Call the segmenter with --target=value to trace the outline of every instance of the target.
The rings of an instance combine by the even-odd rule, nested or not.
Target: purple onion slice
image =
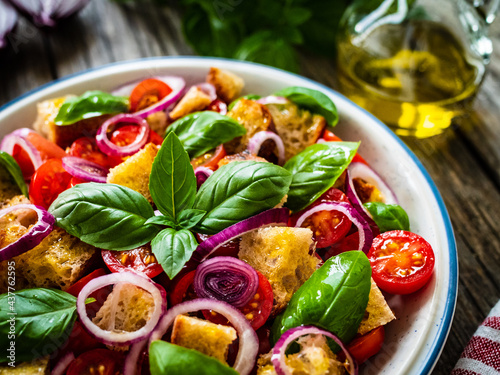
[[[52,370],[51,375],[63,375],[65,374],[67,369],[71,363],[75,358],[75,356],[73,352],[68,352],[62,357],[54,367]]]
[[[75,177],[91,182],[106,183],[106,178],[109,170],[95,163],[82,158],[71,156],[67,156],[62,159],[63,168],[70,174]]]
[[[301,326],[290,329],[281,336],[272,350],[272,354],[271,361],[276,371],[277,375],[290,375],[292,374],[285,362],[285,354],[286,350],[291,343],[301,336],[313,334],[327,336],[340,346],[346,357],[349,363],[349,375],[357,375],[359,371],[357,363],[341,340],[337,336],[330,332],[313,326]]]
[[[0,49],[1,49],[7,46],[7,36],[12,32],[16,25],[18,20],[18,15],[16,10],[5,0],[0,0]]]
[[[217,99],[216,89],[215,88],[212,84],[204,82],[196,85],[195,86],[199,88],[203,93],[207,94],[212,102]]]
[[[286,208],[273,208],[237,223],[208,238],[208,239],[199,244],[194,254],[192,259],[201,263],[204,260],[218,248],[226,243],[247,233],[265,226],[270,226],[287,225],[289,217],[289,210]]]
[[[385,199],[383,203],[392,204],[399,204],[398,200],[396,196],[392,190],[376,172],[366,164],[359,162],[354,162],[349,165],[348,169],[350,176],[351,180],[355,178],[360,178],[369,183],[375,186],[382,194]]]
[[[356,209],[347,203],[343,202],[324,202],[307,210],[297,219],[296,227],[301,227],[305,220],[312,215],[318,212],[325,211],[337,211],[343,214],[357,227],[359,235],[359,242],[358,249],[367,254],[371,247],[373,239],[373,234],[369,224],[358,212]]]
[[[160,340],[165,335],[168,329],[173,323],[177,315],[200,311],[201,310],[212,310],[226,317],[238,333],[239,343],[238,353],[234,365],[234,369],[241,375],[248,375],[252,370],[254,366],[258,352],[259,345],[259,341],[256,333],[251,326],[249,322],[241,312],[234,307],[224,302],[210,299],[201,298],[181,303],[170,308],[160,321],[150,337],[149,342],[149,346],[153,341]]]
[[[26,252],[32,249],[41,243],[43,239],[49,235],[52,231],[55,223],[55,217],[43,208],[32,204],[19,204],[0,210],[0,218],[1,218],[13,211],[25,209],[33,210],[36,212],[38,220],[33,226],[31,226],[27,233],[22,236],[16,241],[0,249],[0,261],[6,260]]]
[[[36,147],[27,139],[27,135],[31,132],[33,132],[33,130],[26,128],[18,129],[4,137],[0,145],[0,150],[6,152],[11,155],[13,155],[14,148],[16,145],[22,148],[26,152],[29,157],[32,164],[33,164],[34,170],[38,169],[42,163],[42,158],[40,153]],[[30,178],[32,176],[23,176],[26,178]]]
[[[225,256],[219,256],[205,261],[197,267],[194,279],[194,288],[198,297],[203,298],[208,298],[226,302],[237,308],[245,306],[254,296],[257,291],[259,284],[259,278],[257,272],[248,264],[243,261],[233,257]]]
[[[142,365],[142,361],[144,360],[145,349],[149,339],[149,335],[147,338],[132,345],[127,356],[125,360],[124,367],[123,375],[139,375],[142,373],[137,369],[140,369]]]
[[[346,172],[345,193],[352,205],[364,219],[368,222],[371,227],[376,226],[376,224],[373,220],[369,212],[367,211],[356,192],[351,176],[348,170]]]
[[[199,189],[204,182],[215,172],[209,168],[201,166],[197,167],[194,171],[197,183],[197,188]]]
[[[280,136],[273,132],[269,131],[260,131],[255,134],[249,141],[247,147],[249,152],[254,155],[258,155],[261,148],[264,142],[268,140],[272,140],[275,144],[278,152],[278,164],[282,166],[285,162],[285,149],[284,144]]]

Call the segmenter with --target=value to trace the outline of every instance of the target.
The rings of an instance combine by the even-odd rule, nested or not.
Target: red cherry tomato
[[[243,307],[239,309],[249,321],[253,329],[256,330],[263,326],[269,317],[272,310],[274,297],[271,285],[265,276],[258,271],[257,272],[259,279],[259,285],[256,293],[252,299]],[[203,313],[204,317],[214,323],[228,325],[229,323],[227,319],[223,316],[210,310],[204,310]]]
[[[335,243],[344,237],[349,231],[352,225],[351,221],[343,214],[337,211],[320,211],[308,217],[301,226],[309,228],[313,231],[313,236],[317,243],[317,248],[325,248]],[[295,226],[298,220],[302,214],[314,207],[322,203],[329,202],[350,202],[343,192],[335,188],[331,188],[321,196],[311,205],[305,209],[291,216],[290,221],[290,226]]]
[[[68,293],[76,297],[77,297],[80,292],[85,285],[90,281],[95,278],[106,275],[107,273],[105,269],[104,268],[100,268],[95,270],[86,276],[85,276],[69,287],[66,291]]]
[[[140,132],[140,127],[136,125],[124,125],[119,127],[111,133],[110,141],[115,144],[122,147],[131,144],[136,139]],[[147,143],[153,142],[156,145],[161,145],[164,139],[151,129],[150,132]]]
[[[148,143],[152,143],[159,146],[162,145],[164,139],[157,133],[154,131],[150,129],[149,137],[148,139]]]
[[[197,297],[194,288],[193,283],[196,270],[192,270],[184,275],[174,282],[171,288],[171,292],[169,295],[171,307],[182,302],[198,298]]]
[[[64,347],[65,352],[73,352],[77,356],[85,352],[95,349],[100,348],[104,348],[104,344],[103,344],[90,335],[83,327],[81,323],[77,320],[74,325],[69,337],[68,342],[65,348]]]
[[[220,160],[224,158],[227,154],[225,148],[221,143],[212,153],[212,151],[205,154],[200,157],[195,159],[191,161],[194,169],[200,166],[206,167],[214,171],[218,168],[218,164]]]
[[[86,183],[89,181],[73,176],[70,181],[68,188],[70,188],[82,183]]]
[[[122,352],[114,351],[106,349],[95,349],[90,351],[89,351],[82,354],[72,361],[66,372],[67,375],[114,375],[121,373],[125,358],[125,354]]]
[[[141,110],[150,106],[156,103],[171,93],[172,89],[164,82],[154,78],[150,78],[142,81],[134,88],[131,94],[129,99],[130,103],[130,108],[131,112],[135,112]]]
[[[29,191],[30,200],[33,204],[41,206],[47,209],[57,197],[57,196],[68,188],[72,176],[63,168],[61,159],[49,159],[37,169],[31,180]]]
[[[112,168],[124,161],[119,157],[111,157],[107,155],[100,151],[96,144],[95,139],[88,137],[81,137],[74,141],[68,151],[68,155],[82,158],[100,165],[107,168]]]
[[[405,231],[397,230],[383,233],[376,237],[368,254],[372,269],[372,277],[381,290],[394,294],[407,294],[412,293],[424,286],[432,276],[435,260],[434,253],[430,244],[417,234]]]
[[[217,112],[222,114],[226,114],[227,112],[227,104],[222,101],[218,99],[216,99],[210,103],[207,107],[206,110]]]
[[[126,251],[116,251],[102,250],[101,253],[102,257],[108,268],[112,272],[121,272],[127,269],[132,269],[145,275],[152,278],[163,272],[162,266],[157,262],[156,258],[152,252],[150,245],[145,245],[135,249]]]
[[[342,142],[341,138],[337,136],[332,132],[327,129],[325,129],[322,137],[325,141],[330,142],[338,142],[336,141]],[[353,162],[361,162],[367,165],[369,165],[368,164],[364,158],[359,155],[357,152],[352,161]]]
[[[378,353],[382,347],[385,337],[385,333],[384,326],[379,326],[373,330],[363,335],[352,340],[347,346],[350,353],[359,364],[363,363],[371,357]]]

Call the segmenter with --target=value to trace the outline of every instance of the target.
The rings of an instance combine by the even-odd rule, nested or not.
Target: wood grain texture
[[[448,374],[458,359],[463,349],[479,324],[500,297],[500,66],[500,22],[492,26],[491,33],[495,49],[487,75],[476,99],[473,113],[443,135],[424,140],[406,139],[406,142],[424,164],[439,188],[451,216],[457,240],[460,265],[459,292],[454,322],[442,355],[433,374]],[[189,55],[194,53],[182,38],[180,17],[174,0],[165,7],[158,7],[148,0],[126,5],[107,0],[93,0],[80,14],[53,32],[41,33],[25,22],[20,25],[15,47],[0,53],[0,105],[27,91],[56,78],[112,62],[152,56]],[[334,60],[301,54],[301,67],[304,75],[330,87],[337,87]]]

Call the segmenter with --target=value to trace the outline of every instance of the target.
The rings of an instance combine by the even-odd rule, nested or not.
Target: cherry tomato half
[[[67,375],[114,375],[118,373],[121,373],[125,358],[125,354],[122,352],[113,351],[108,349],[96,349],[89,351],[82,354],[72,361],[67,370]]]
[[[68,293],[76,297],[78,297],[78,295],[84,286],[90,281],[95,278],[106,275],[107,273],[105,269],[103,268],[99,268],[90,273],[79,280],[74,284],[69,287],[66,291]]]
[[[111,272],[121,272],[130,268],[147,276],[152,278],[160,274],[163,270],[162,266],[158,263],[156,258],[152,252],[149,244],[131,250],[123,251],[118,251],[102,250],[101,254],[104,261]]]
[[[325,129],[322,137],[325,141],[330,142],[342,142],[341,138],[337,136],[332,132],[327,129]],[[357,152],[352,161],[353,162],[360,162],[365,164],[368,165],[368,164],[364,158],[359,155]]]
[[[47,209],[57,197],[57,196],[68,188],[70,181],[72,177],[63,167],[61,159],[49,159],[38,168],[32,178],[29,189],[30,200],[33,204],[41,206]]]
[[[129,99],[130,103],[130,108],[131,112],[135,112],[141,110],[150,106],[156,103],[171,93],[172,89],[164,82],[154,78],[150,78],[142,81],[134,88],[131,94]]]
[[[82,324],[77,320],[74,324],[73,328],[70,334],[66,347],[64,348],[66,352],[73,352],[77,356],[85,352],[95,349],[100,348],[104,348],[104,344],[103,344],[93,337],[84,329]]]
[[[138,125],[124,125],[119,127],[111,133],[110,141],[115,144],[122,147],[130,144],[134,142],[137,137],[140,133],[141,129]],[[162,137],[152,130],[150,131],[147,143],[153,142],[156,145],[161,145],[163,141]]]
[[[357,337],[350,342],[347,346],[349,352],[359,364],[363,363],[371,357],[378,353],[382,347],[384,341],[385,335],[385,331],[384,326],[380,326],[369,332],[364,335]]]
[[[97,146],[95,139],[88,137],[81,137],[74,141],[68,151],[68,155],[82,158],[100,165],[107,168],[112,168],[124,161],[119,157],[111,157],[101,152]]]
[[[223,159],[227,154],[225,149],[223,145],[221,144],[213,151],[207,153],[191,161],[193,168],[198,168],[196,167],[202,166],[206,167],[214,171],[218,168],[219,161]]]
[[[197,298],[194,288],[193,283],[196,270],[193,270],[181,276],[177,281],[175,281],[172,286],[169,295],[171,306],[173,306],[182,302],[195,299]]]
[[[372,277],[381,290],[394,294],[407,294],[412,293],[424,286],[432,276],[435,260],[434,253],[430,244],[417,234],[406,231],[397,230],[383,233],[376,237],[368,254],[372,269]]]
[[[351,221],[343,214],[337,211],[320,211],[308,217],[301,226],[306,227],[311,229],[318,248],[325,248],[335,243],[344,237],[349,231],[352,225]],[[305,209],[291,216],[290,221],[290,226],[295,226],[298,220],[303,213],[320,204],[326,202],[349,202],[347,196],[341,191],[335,188],[332,188],[327,191],[311,205]]]

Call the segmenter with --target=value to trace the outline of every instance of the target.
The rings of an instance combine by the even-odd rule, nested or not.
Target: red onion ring
[[[148,342],[149,337],[132,345],[127,356],[125,360],[124,366],[124,370],[123,375],[137,375],[137,369],[142,365],[142,361],[141,354],[143,354],[145,347]]]
[[[381,192],[385,199],[384,203],[391,204],[399,204],[398,200],[396,196],[392,190],[374,170],[365,164],[360,162],[354,162],[349,165],[348,169],[350,176],[351,180],[355,178],[360,178],[373,185]]]
[[[150,279],[129,271],[117,272],[95,278],[83,287],[78,296],[77,301],[77,312],[82,324],[89,334],[106,345],[119,346],[124,346],[133,344],[143,340],[153,331],[166,309],[166,292]],[[90,294],[106,286],[121,283],[129,283],[143,289],[151,294],[155,303],[155,307],[151,317],[145,326],[134,332],[124,332],[120,333],[102,329],[92,322],[87,314],[85,302]]]
[[[273,132],[269,131],[260,131],[255,134],[248,142],[248,146],[247,147],[249,152],[254,155],[258,155],[261,147],[265,140],[272,140],[276,145],[278,152],[278,164],[282,166],[285,162],[285,149],[284,144],[280,136]]]
[[[149,340],[149,346],[154,341],[161,339],[165,334],[174,321],[177,315],[204,310],[212,310],[226,317],[238,333],[239,343],[238,353],[234,365],[234,369],[242,375],[248,375],[253,369],[258,352],[259,342],[256,332],[252,328],[249,322],[241,312],[232,306],[224,302],[210,299],[194,299],[196,300],[187,301],[174,306],[167,311],[158,324],[156,328],[152,333]]]
[[[359,371],[357,363],[349,352],[347,348],[337,336],[330,332],[313,326],[300,326],[288,330],[281,336],[272,350],[272,354],[271,361],[276,371],[277,375],[289,375],[293,374],[289,370],[285,362],[285,353],[288,345],[301,336],[310,334],[323,335],[328,337],[335,341],[340,346],[346,357],[349,363],[349,375],[357,375]]]
[[[343,202],[325,202],[313,207],[305,212],[299,217],[295,226],[300,228],[306,219],[315,213],[322,211],[337,211],[343,214],[357,227],[359,235],[359,244],[358,249],[366,253],[370,250],[373,239],[373,234],[367,221],[360,215],[356,209],[347,203]]]
[[[26,252],[37,246],[46,237],[52,232],[55,222],[55,217],[43,208],[32,204],[19,204],[0,210],[0,218],[13,211],[24,209],[34,210],[37,214],[38,219],[36,223],[29,229],[27,233],[22,236],[16,241],[8,245],[0,250],[0,261],[6,260]]]
[[[174,76],[156,76],[154,77],[150,77],[164,82],[172,89],[171,93],[156,103],[148,107],[134,113],[134,115],[145,118],[156,112],[163,111],[179,99],[185,87],[185,81],[183,78]],[[129,97],[135,87],[145,79],[141,79],[124,85],[112,91],[113,95]]]
[[[194,288],[196,293],[199,298],[208,298],[226,302],[237,308],[245,306],[254,296],[257,291],[259,284],[259,278],[257,273],[253,267],[243,261],[233,257],[225,256],[220,256],[205,261],[197,267],[194,279]]]
[[[54,367],[52,370],[51,375],[64,375],[71,362],[75,359],[75,356],[73,352],[68,352],[62,357]]]
[[[125,114],[119,114],[107,120],[98,130],[96,136],[96,142],[99,149],[104,153],[110,156],[120,156],[120,157],[133,155],[145,145],[149,136],[150,129],[147,121],[142,118],[135,115]],[[124,146],[119,146],[111,142],[108,136],[108,129],[114,125],[120,123],[132,123],[138,125],[140,128],[140,132],[131,144]]]
[[[365,208],[362,203],[355,190],[351,176],[348,170],[346,170],[345,189],[345,193],[352,205],[358,212],[368,223],[372,227],[377,224],[373,220],[369,212]]]
[[[71,156],[67,156],[62,159],[63,168],[70,174],[75,177],[91,182],[106,183],[106,178],[109,171],[108,169],[103,167],[98,164],[82,158]]]
[[[199,88],[201,91],[209,96],[211,101],[212,102],[217,99],[216,89],[215,88],[212,84],[204,82],[196,85],[195,86]]]
[[[287,225],[289,217],[289,210],[286,208],[273,208],[232,225],[199,244],[192,258],[194,261],[202,262],[218,248],[228,242],[247,233],[264,226],[279,225]]]
[[[210,170],[212,169],[206,167],[200,166],[201,167],[197,167],[194,171],[197,183],[197,188],[199,189],[204,182],[213,174],[213,170]]]
[[[11,155],[13,155],[14,148],[16,145],[22,148],[28,155],[32,164],[33,164],[34,170],[38,169],[42,163],[42,158],[40,153],[36,147],[27,139],[27,135],[31,132],[33,132],[33,130],[26,128],[18,129],[4,137],[0,145],[0,150],[6,152]],[[29,175],[24,177],[30,177]]]
[[[267,96],[256,100],[257,103],[265,105],[268,104],[286,104],[289,102],[288,101],[285,97],[281,97],[272,95],[271,96]]]

